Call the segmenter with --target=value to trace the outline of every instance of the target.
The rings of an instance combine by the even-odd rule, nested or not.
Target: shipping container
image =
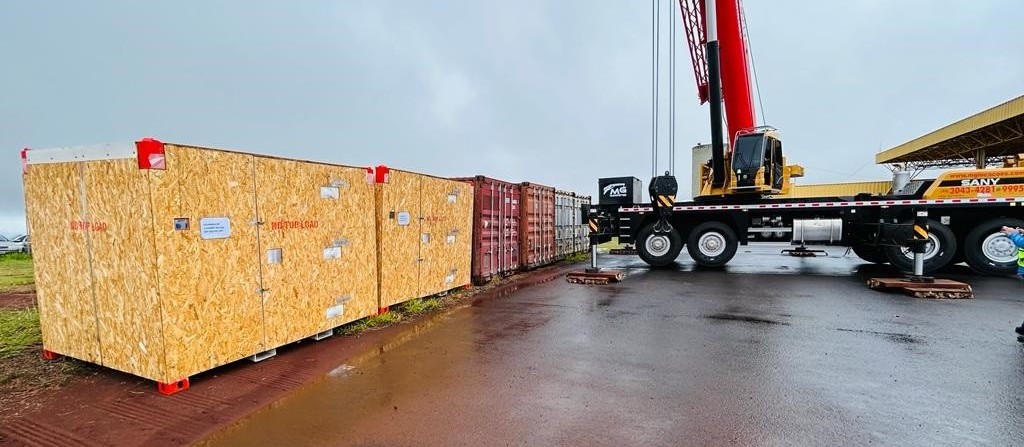
[[[584,204],[590,204],[590,197],[578,195],[576,193],[556,190],[555,195],[556,257],[563,258],[589,249],[589,228],[583,219],[582,208]]]
[[[554,196],[555,206],[555,234],[556,258],[561,259],[573,254],[574,247],[573,240],[576,228],[573,226],[578,225],[578,215],[574,220],[574,216],[573,208],[576,201],[573,193],[556,189]]]
[[[186,386],[189,376],[293,342],[375,313],[378,307],[373,185],[368,181],[366,169],[268,157],[251,154],[164,143],[149,138],[132,144],[25,151],[24,180],[29,229],[33,239],[37,294],[44,349],[174,386]]]
[[[532,269],[553,262],[555,258],[555,229],[554,218],[555,192],[554,188],[526,182],[521,184],[520,257],[520,263],[523,268]]]
[[[520,268],[520,249],[519,245],[520,219],[520,185],[482,176],[456,179],[469,182],[474,186],[474,196],[472,264],[472,278],[474,283],[478,285],[485,283],[493,278],[515,273]]]
[[[375,180],[377,184],[378,242],[378,262],[380,274],[379,306],[381,310],[408,300],[433,295],[470,284],[471,275],[473,206],[473,186],[468,183],[379,166],[375,169]]]
[[[590,231],[588,223],[582,210],[584,206],[591,206],[591,197],[576,194],[574,196],[577,213],[578,225],[576,225],[573,238],[572,249],[573,253],[586,252],[590,250],[590,242],[589,237]]]

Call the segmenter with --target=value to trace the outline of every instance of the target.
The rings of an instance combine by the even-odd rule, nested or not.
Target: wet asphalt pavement
[[[946,445],[1021,445],[1024,441],[1024,348],[1011,331],[1024,317],[1024,285],[1013,279],[975,277],[963,267],[941,276],[971,281],[977,294],[974,300],[928,300],[871,291],[864,286],[866,276],[893,274],[832,248],[830,258],[802,259],[778,256],[779,246],[743,247],[725,271],[696,271],[684,251],[676,271],[650,271],[634,256],[602,256],[602,265],[626,267],[628,275],[623,283],[605,286],[569,285],[563,277],[535,276],[541,283],[497,290],[468,306],[405,325],[386,345],[359,355],[326,376],[206,441],[211,445],[321,445],[514,446],[839,445],[929,446]]]

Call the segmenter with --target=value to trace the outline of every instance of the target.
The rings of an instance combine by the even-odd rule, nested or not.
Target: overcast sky
[[[0,205],[0,234],[17,233],[25,227],[18,149],[132,141],[147,135],[164,140],[361,166],[381,164],[445,176],[484,174],[514,181],[531,181],[596,195],[597,177],[634,175],[647,182],[650,176],[651,1],[395,1],[236,1],[116,2],[96,1],[6,2],[0,17]],[[803,183],[885,179],[889,171],[873,165],[874,153],[1024,93],[1024,37],[1019,28],[1024,6],[1019,0],[954,1],[950,0],[849,0],[841,2],[746,0],[746,15],[767,121],[782,131],[789,159],[808,168]],[[679,40],[677,131],[681,196],[689,196],[690,148],[709,139],[707,107],[698,105],[686,46]]]

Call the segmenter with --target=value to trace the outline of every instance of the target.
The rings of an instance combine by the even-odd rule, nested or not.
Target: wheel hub
[[[669,251],[671,246],[671,242],[667,235],[651,235],[645,242],[645,247],[648,253],[655,257],[660,257],[666,255]]]
[[[940,243],[937,236],[929,232],[929,240],[925,246],[925,251],[922,256],[926,260],[930,259],[938,254],[940,250]],[[901,247],[901,251],[903,255],[910,259],[914,259],[914,253],[908,247]]]
[[[981,245],[981,251],[986,258],[997,263],[1011,263],[1016,261],[1017,257],[1017,249],[1013,242],[1005,235],[1001,231],[990,235],[984,239]]]
[[[720,255],[725,252],[726,246],[726,239],[722,234],[715,232],[707,232],[700,236],[698,243],[701,253],[709,257],[714,257]]]

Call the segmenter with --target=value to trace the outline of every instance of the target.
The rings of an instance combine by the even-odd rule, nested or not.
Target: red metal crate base
[[[377,315],[381,315],[387,313],[389,310],[389,306],[379,307],[378,310]]]
[[[621,281],[625,275],[622,271],[608,270],[597,272],[575,271],[567,274],[567,280],[569,283],[586,284],[597,284],[602,285]]]
[[[190,385],[188,377],[177,382],[167,383],[157,382],[158,392],[162,395],[172,395],[188,389]]]
[[[868,287],[875,290],[892,291],[900,291],[908,295],[919,298],[939,298],[962,299],[973,298],[973,290],[969,284],[945,279],[935,279],[931,282],[918,282],[903,278],[869,278],[867,282]]]
[[[63,357],[62,355],[45,349],[42,349],[42,359],[49,361],[54,361],[62,359]]]

